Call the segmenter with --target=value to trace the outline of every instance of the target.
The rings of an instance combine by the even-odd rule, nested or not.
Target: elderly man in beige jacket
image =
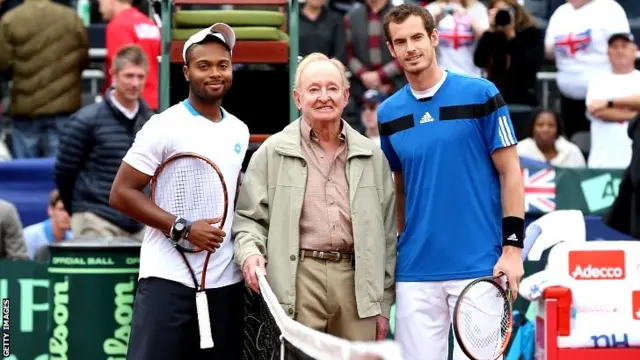
[[[232,229],[236,262],[242,267],[245,280],[250,288],[259,293],[255,270],[259,267],[267,273],[267,280],[287,314],[306,326],[350,341],[371,341],[384,339],[388,331],[390,308],[394,301],[397,234],[394,185],[388,163],[379,147],[349,126],[341,117],[349,97],[349,85],[340,62],[315,53],[302,60],[298,67],[293,95],[302,117],[265,141],[251,159],[240,190]]]

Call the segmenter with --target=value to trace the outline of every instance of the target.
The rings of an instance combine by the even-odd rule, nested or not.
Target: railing
[[[548,108],[549,104],[550,86],[550,82],[555,81],[556,79],[556,72],[537,72],[537,78],[541,83],[542,88],[541,101],[542,108]],[[100,92],[98,82],[105,78],[103,70],[93,69],[83,70],[82,76],[83,80],[89,80],[91,84],[91,94],[96,97]],[[98,50],[104,50],[102,49],[90,49],[95,50],[94,54],[103,54]],[[260,142],[265,140],[265,138],[257,138],[253,140]]]
[[[90,48],[89,51],[89,57],[93,60],[103,60],[106,58],[106,54],[107,52],[105,48]]]
[[[537,79],[541,84],[541,105],[544,109],[549,107],[550,88],[550,84],[552,81],[556,81],[557,73],[555,72],[537,72]],[[82,77],[84,79],[88,79],[91,83],[91,92],[93,96],[97,96],[99,92],[98,81],[104,78],[104,72],[101,70],[94,69],[84,70]],[[93,48],[89,50],[90,59],[95,60],[103,60],[106,56],[106,49],[102,48]]]
[[[544,109],[549,107],[550,88],[550,84],[552,81],[556,81],[556,72],[537,72],[537,80],[541,82],[541,104]],[[98,95],[98,81],[104,78],[104,72],[100,70],[85,70],[83,73],[83,79],[89,79],[91,82],[91,91],[93,96]],[[106,56],[106,49],[102,48],[93,48],[89,50],[90,59],[95,60],[103,60]],[[638,55],[640,58],[640,51]]]
[[[103,79],[104,79],[105,75],[102,70],[94,69],[87,69],[82,72],[82,80],[89,80],[91,85],[91,95],[95,97],[99,94],[100,91],[98,82]]]
[[[535,75],[537,75],[537,80],[541,82],[542,88],[541,100],[541,104],[543,108],[549,108],[549,99],[550,91],[549,86],[551,81],[556,81],[557,73],[555,72],[539,72]]]

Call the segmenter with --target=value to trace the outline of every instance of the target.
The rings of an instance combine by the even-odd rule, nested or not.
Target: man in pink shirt
[[[148,74],[142,96],[144,100],[151,109],[158,111],[158,95],[159,67],[158,58],[161,54],[161,32],[155,22],[131,5],[132,0],[99,0],[99,9],[104,19],[109,21],[106,30],[106,41],[107,55],[105,63],[106,69],[110,69],[113,59],[120,48],[127,45],[137,44],[141,48],[147,57],[149,65]],[[106,79],[106,87],[111,86],[111,78],[107,70]]]

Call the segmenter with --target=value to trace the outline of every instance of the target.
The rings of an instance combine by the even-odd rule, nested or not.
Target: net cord
[[[350,360],[352,356],[361,355],[372,355],[380,357],[385,360],[403,360],[397,344],[389,340],[378,342],[353,342],[338,338],[334,336],[313,330],[290,318],[285,313],[267,281],[264,272],[258,267],[256,271],[261,293],[281,333],[280,339],[281,343],[281,359],[284,359],[284,339],[308,355],[318,360]],[[318,342],[323,344],[314,344]]]

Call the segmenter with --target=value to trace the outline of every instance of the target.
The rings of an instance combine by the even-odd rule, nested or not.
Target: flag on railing
[[[553,211],[556,209],[556,204],[555,200],[556,196],[556,192],[555,177],[556,173],[555,169],[551,168],[536,170],[524,168],[526,169],[522,169],[525,191],[525,213],[545,213]]]

